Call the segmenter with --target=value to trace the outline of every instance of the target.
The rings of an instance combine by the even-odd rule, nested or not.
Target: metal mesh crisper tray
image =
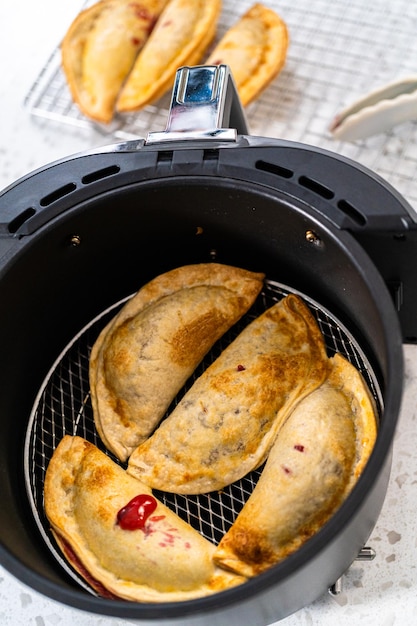
[[[101,314],[77,334],[53,364],[40,389],[33,407],[26,434],[24,468],[27,491],[35,519],[42,536],[50,550],[61,565],[78,583],[89,591],[95,593],[62,558],[52,536],[44,511],[43,494],[46,469],[56,447],[65,434],[81,436],[94,444],[121,465],[126,467],[105,448],[95,429],[88,380],[90,350],[101,329],[116,313],[126,300],[122,300]],[[211,542],[217,543],[233,522],[252,491],[261,472],[261,467],[221,491],[195,496],[186,496],[154,491],[157,497]],[[334,317],[316,303],[304,296],[323,333],[329,356],[339,351],[361,372],[374,396],[379,414],[382,412],[382,398],[377,380],[363,351],[349,331]],[[265,286],[252,309],[213,347],[169,408],[168,414],[193,382],[249,322],[293,290],[273,281],[265,281]]]
[[[360,0],[265,0],[265,4],[278,12],[287,23],[290,39],[286,63],[280,74],[262,94],[247,109],[250,134],[306,143],[333,151],[353,159],[375,171],[393,185],[417,210],[417,121],[406,122],[385,133],[353,143],[334,141],[329,132],[329,126],[334,116],[347,105],[368,92],[398,78],[417,73],[417,3],[406,0],[374,0],[368,3]],[[95,129],[108,138],[108,142],[145,137],[149,131],[162,131],[166,126],[170,98],[169,94],[137,113],[117,116],[112,124],[105,126],[91,123],[72,102],[60,65],[60,50],[58,45],[36,79],[25,100],[26,107],[33,115],[83,129]],[[253,4],[253,0],[223,0],[216,41]]]

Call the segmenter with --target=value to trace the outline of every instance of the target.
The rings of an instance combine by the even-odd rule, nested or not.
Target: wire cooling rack
[[[395,187],[417,210],[417,121],[406,122],[385,133],[352,143],[337,141],[331,137],[328,128],[336,113],[364,94],[391,81],[417,72],[417,3],[409,0],[373,0],[367,3],[362,0],[263,0],[265,4],[279,13],[288,26],[290,41],[286,65],[280,74],[262,95],[246,109],[251,134],[303,142],[330,150],[351,158],[375,171]],[[33,115],[84,128],[94,127],[109,137],[109,141],[144,137],[150,131],[164,130],[167,120],[170,95],[166,95],[156,103],[134,114],[119,116],[108,126],[94,124],[82,115],[72,101],[60,65],[59,46],[51,55],[25,99],[25,105]],[[223,7],[217,34],[217,39],[253,4],[254,0],[223,0]]]

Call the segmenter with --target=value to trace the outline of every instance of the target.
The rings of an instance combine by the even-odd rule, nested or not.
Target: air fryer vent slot
[[[304,175],[301,175],[298,180],[299,184],[308,189],[328,200],[333,199],[335,195],[333,191],[318,181]]]
[[[346,215],[357,223],[358,225],[363,226],[366,224],[367,220],[365,216],[357,209],[346,200],[342,199],[343,200],[339,200],[337,205],[340,210]]]
[[[82,179],[82,184],[87,185],[112,176],[120,172],[120,167],[117,165],[113,165],[90,173],[85,175]]]
[[[11,221],[8,225],[8,229],[9,233],[14,234],[18,231],[23,224],[35,215],[36,211],[32,206],[21,213]]]
[[[45,207],[50,205],[66,196],[75,191],[77,187],[75,183],[69,183],[52,192],[40,200],[40,206]]]
[[[289,179],[293,177],[294,173],[293,171],[289,169],[279,165],[267,162],[259,159],[256,163],[256,168],[259,170],[274,174],[282,178]]]

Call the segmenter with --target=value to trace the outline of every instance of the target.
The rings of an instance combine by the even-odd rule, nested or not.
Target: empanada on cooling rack
[[[242,269],[216,263],[204,263],[180,267],[158,276],[142,287],[103,330],[94,344],[90,359],[90,385],[95,424],[102,441],[123,462],[139,444],[150,435],[164,415],[173,399],[208,351],[221,336],[247,312],[262,288],[264,275]]]
[[[221,0],[170,0],[154,29],[150,38],[138,57],[117,101],[117,108],[120,112],[137,110],[161,97],[168,89],[172,87],[177,69],[183,65],[196,65],[203,57],[207,48],[214,37],[221,8]]]
[[[167,0],[142,0],[138,3],[131,0],[102,0],[79,14],[70,26],[62,43],[62,66],[74,101],[87,116],[97,121],[106,123],[111,121],[116,100],[122,85],[130,71],[139,52],[146,42]]]
[[[310,310],[298,296],[289,295],[251,322],[196,381],[151,437],[137,448],[130,457],[128,471],[153,488],[184,494],[195,494],[221,489],[260,465],[265,459],[283,420],[298,401],[319,386],[327,376],[328,360],[322,335]]]
[[[92,444],[81,438],[66,435],[56,449],[48,466],[45,481],[45,511],[60,549],[71,564],[100,595],[141,602],[180,601],[208,595],[243,582],[243,578],[218,569],[212,559],[215,546],[202,537],[198,532],[155,498],[150,490],[126,472]]]
[[[359,372],[341,355],[337,354],[331,359],[332,367],[329,377],[321,386],[300,402],[288,418],[279,432],[257,485],[232,526],[222,539],[216,551],[215,560],[220,565],[247,577],[252,577],[267,569],[296,550],[321,528],[348,495],[367,462],[374,445],[377,429],[376,415],[373,400]]]
[[[285,63],[288,45],[288,32],[285,22],[272,10],[258,3],[250,8],[235,25],[230,28],[212,52],[205,63],[209,65],[227,64],[230,68],[242,103],[245,106],[255,99],[278,74]]]

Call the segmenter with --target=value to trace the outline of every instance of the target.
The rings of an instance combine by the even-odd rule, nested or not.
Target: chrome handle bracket
[[[185,66],[177,70],[172,95],[167,125],[165,131],[148,133],[144,145],[150,145],[175,140],[200,140],[237,141],[237,134],[248,134],[248,127],[244,110],[239,98],[237,90],[230,69],[226,64],[216,66]]]

